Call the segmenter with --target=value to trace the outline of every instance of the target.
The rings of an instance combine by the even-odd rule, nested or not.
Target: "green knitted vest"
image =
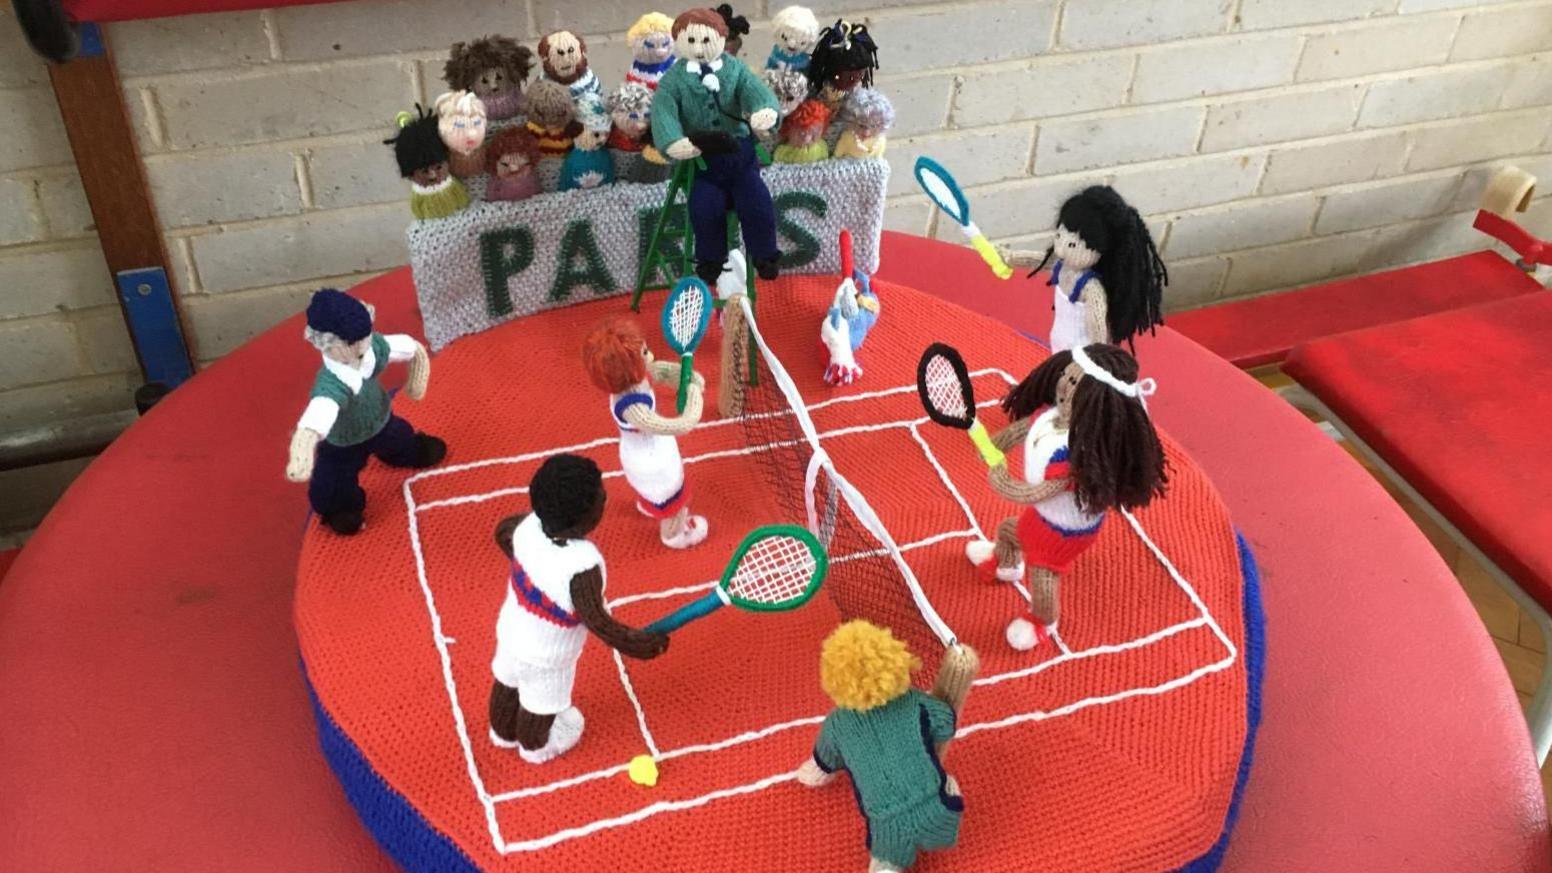
[[[374,437],[387,422],[390,414],[390,400],[377,378],[388,362],[389,348],[386,339],[379,333],[373,332],[371,339],[371,348],[375,357],[375,366],[370,376],[364,380],[360,392],[353,394],[345,384],[325,367],[320,369],[311,391],[310,397],[325,397],[337,403],[341,409],[339,415],[326,440],[336,446],[353,446]]]
[[[906,810],[943,790],[945,775],[936,755],[935,744],[949,740],[955,729],[955,715],[951,707],[939,700],[914,688],[878,708],[861,712],[842,708],[834,709],[823,721],[813,758],[827,770],[848,769],[863,810],[875,822]]]

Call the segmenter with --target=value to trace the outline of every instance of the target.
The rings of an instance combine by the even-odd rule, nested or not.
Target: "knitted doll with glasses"
[[[792,5],[783,8],[772,16],[771,24],[774,31],[774,44],[766,62],[767,69],[803,72],[808,69],[811,54],[819,37],[819,24],[812,10],[804,6]]]
[[[879,158],[884,156],[888,129],[894,124],[895,112],[892,103],[882,92],[872,88],[858,88],[850,93],[842,103],[838,114],[843,130],[834,149],[834,157]]]
[[[1134,349],[1134,337],[1163,323],[1162,296],[1169,277],[1143,218],[1111,186],[1092,186],[1065,201],[1060,209],[1054,244],[1043,253],[1014,251],[1004,257],[1011,266],[1032,267],[1032,275],[1054,259],[1048,284],[1053,287],[1054,313],[1050,342],[1053,353],[1093,343],[1126,344]]]
[[[780,163],[810,163],[824,160],[829,157],[829,149],[824,137],[831,115],[830,110],[819,100],[806,100],[784,119],[781,125],[780,142],[773,152],[773,161]]]
[[[807,71],[810,82],[811,96],[820,99],[833,109],[853,90],[859,87],[872,87],[873,73],[878,67],[877,48],[865,24],[839,20],[821,32],[810,59]]]
[[[482,148],[486,134],[486,110],[481,100],[470,91],[446,92],[436,98],[434,104],[440,134],[449,151],[449,163],[452,174],[461,179],[472,177],[484,172],[484,156]]]
[[[561,453],[545,460],[528,486],[532,512],[503,519],[495,529],[495,542],[510,562],[508,582],[496,625],[496,647],[491,667],[494,679],[489,700],[489,738],[498,748],[515,749],[523,760],[537,765],[561,756],[579,743],[585,719],[572,700],[577,663],[590,633],[628,658],[652,659],[667,649],[667,634],[649,633],[620,623],[610,616],[604,594],[606,575],[604,558],[586,536],[597,527],[604,513],[606,494],[599,469],[590,459]]]
[[[677,549],[691,548],[705,540],[709,528],[706,518],[690,514],[688,487],[676,437],[691,431],[700,422],[704,407],[704,379],[693,373],[683,411],[674,418],[659,413],[653,384],[679,385],[681,367],[678,361],[655,361],[638,326],[631,319],[614,318],[598,326],[587,336],[582,351],[583,362],[592,383],[609,394],[609,412],[620,433],[619,447],[621,467],[627,481],[637,493],[636,509],[642,514],[659,522],[660,539],[666,547]]]
[[[291,439],[286,475],[291,482],[307,482],[310,506],[330,529],[349,536],[362,528],[367,498],[357,479],[370,456],[396,468],[427,468],[441,461],[447,452],[443,440],[416,431],[404,420],[391,412],[390,397],[377,380],[390,362],[410,362],[406,392],[413,401],[423,398],[429,380],[430,362],[425,347],[406,334],[384,335],[373,330],[373,308],[336,289],[321,289],[312,296],[306,311],[305,339],[320,352],[323,361],[311,389],[311,397]]]
[[[846,771],[867,826],[870,872],[908,870],[920,852],[952,847],[957,841],[964,805],[957,782],[945,770],[940,758],[954,731],[979,665],[975,651],[961,646],[946,652],[931,695],[913,687],[910,676],[921,664],[908,648],[888,630],[858,619],[842,624],[825,639],[821,652],[820,684],[836,705],[823,722],[811,756],[797,771],[798,781],[814,789],[832,782],[837,772]]]
[[[600,98],[587,94],[578,104],[583,130],[574,140],[574,148],[566,154],[561,169],[560,190],[589,189],[612,184],[615,180],[613,159],[604,147],[612,126],[612,121]]]
[[[524,127],[508,127],[495,135],[486,145],[487,178],[484,197],[489,201],[513,201],[525,199],[539,193],[541,188],[538,173],[538,164],[541,156],[536,138]]]
[[[674,63],[672,28],[673,19],[662,13],[653,11],[645,14],[638,18],[627,31],[626,40],[632,54],[632,63],[624,82],[643,85],[649,90],[655,90],[661,77]]]
[[[542,79],[564,85],[574,100],[578,100],[585,94],[591,93],[601,97],[602,87],[594,72],[589,67],[586,55],[586,44],[578,35],[566,30],[559,30],[544,36],[538,44]]]
[[[488,119],[505,120],[521,114],[524,110],[524,88],[534,65],[534,56],[531,50],[508,37],[493,35],[467,42],[454,43],[444,66],[443,77],[452,91],[472,91],[484,104]]]
[[[415,218],[423,220],[447,217],[467,207],[470,201],[467,191],[460,181],[451,174],[449,167],[449,152],[440,134],[438,117],[417,106],[415,113],[400,112],[396,120],[400,132],[383,143],[393,147],[401,175],[411,182],[411,211]]]
[[[676,18],[673,29],[678,60],[661,80],[652,105],[653,141],[673,159],[683,161],[702,156],[706,167],[696,174],[689,196],[688,206],[695,243],[696,274],[709,284],[716,281],[728,253],[727,212],[730,206],[738,216],[746,249],[760,277],[769,280],[779,275],[779,252],[776,236],[776,218],[772,197],[760,173],[761,168],[751,134],[772,129],[778,120],[775,96],[742,62],[723,51],[728,30],[721,16],[711,9],[691,9]]]
[[[1059,615],[1059,580],[1094,542],[1109,511],[1141,508],[1165,491],[1167,476],[1163,450],[1144,403],[1155,387],[1152,379],[1138,380],[1138,363],[1125,351],[1115,346],[1095,344],[1053,354],[1013,389],[1002,404],[1012,423],[992,439],[1005,452],[1022,443],[1024,455],[1023,476],[1012,474],[1005,462],[991,469],[990,484],[1002,496],[1025,507],[1018,517],[1005,520],[998,529],[996,542],[972,541],[966,545],[967,558],[987,577],[1007,582],[1019,581],[1028,566],[1031,611],[1040,628],[1020,617],[1007,627],[1008,640],[1015,649],[1028,650],[1056,628]]]

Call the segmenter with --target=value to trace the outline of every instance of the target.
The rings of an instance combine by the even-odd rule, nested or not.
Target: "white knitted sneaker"
[[[570,707],[557,715],[551,727],[549,738],[546,745],[534,751],[519,747],[518,752],[525,761],[536,764],[547,762],[564,754],[577,745],[582,735],[585,724],[584,717],[576,707]]]
[[[492,744],[497,747],[503,749],[515,749],[520,747],[518,740],[504,740],[496,733],[493,727],[489,731],[489,738]]]
[[[686,549],[691,548],[701,543],[707,538],[709,531],[709,524],[703,516],[691,516],[679,533],[671,537],[665,538],[662,541],[665,546],[676,549]]]
[[[995,573],[992,569],[995,563],[995,545],[987,540],[972,539],[966,543],[965,552],[970,562],[990,580],[994,578],[998,581],[1010,583],[1022,580],[1024,573],[1024,566],[1022,562],[1010,567],[995,567]]]

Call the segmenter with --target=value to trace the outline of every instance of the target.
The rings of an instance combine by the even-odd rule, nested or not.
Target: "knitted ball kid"
[[[545,460],[529,484],[532,513],[515,515],[501,521],[495,529],[495,541],[512,565],[496,627],[496,649],[492,662],[493,682],[489,705],[490,739],[497,747],[515,749],[524,760],[536,764],[552,760],[573,748],[581,738],[585,719],[571,701],[577,663],[590,632],[625,656],[650,660],[667,649],[668,635],[650,633],[616,622],[609,614],[604,595],[606,572],[603,556],[586,537],[602,519],[607,497],[600,472],[592,460],[562,453]]]
[[[405,334],[384,335],[373,330],[373,308],[340,291],[326,288],[314,293],[307,308],[304,336],[320,353],[323,361],[311,390],[311,398],[291,439],[286,475],[291,482],[309,482],[309,502],[324,524],[341,534],[354,534],[362,527],[367,498],[357,477],[371,455],[393,467],[426,468],[440,462],[447,452],[443,440],[415,431],[405,420],[391,413],[390,397],[377,380],[389,362],[410,362],[406,392],[413,401],[423,398],[429,379],[430,361],[425,347]]]
[[[889,630],[855,619],[840,626],[822,643],[820,683],[837,707],[825,717],[810,759],[798,770],[799,781],[813,788],[829,783],[838,770],[848,771],[867,829],[871,871],[906,871],[914,862],[919,851],[951,847],[956,843],[964,805],[956,781],[945,772],[940,759],[944,745],[953,737],[960,711],[976,671],[975,652],[961,648],[946,656],[932,695],[912,687],[911,676],[920,662]]]
[[[467,207],[470,201],[467,191],[459,180],[451,175],[449,165],[449,152],[439,133],[437,116],[423,109],[417,104],[415,113],[400,112],[396,120],[400,132],[383,142],[393,147],[401,175],[411,182],[411,213],[420,220],[447,217]]]
[[[482,101],[470,91],[459,91],[440,94],[433,104],[439,119],[438,127],[441,137],[448,147],[452,174],[461,179],[478,175],[484,171],[484,157],[481,149],[486,135],[486,109]]]
[[[861,348],[868,334],[876,324],[881,312],[881,305],[876,293],[872,288],[870,276],[859,268],[854,267],[851,276],[843,278],[821,327],[821,341],[828,353],[829,357],[823,379],[828,385],[851,385],[862,377],[863,369],[856,360],[856,354]]]
[[[510,38],[493,34],[468,43],[460,42],[453,44],[444,67],[444,79],[452,91],[472,91],[486,107],[488,119],[496,120],[508,119],[523,113],[523,90],[534,63],[533,51]]]
[[[830,110],[818,100],[806,100],[784,119],[781,126],[781,143],[775,148],[773,160],[780,163],[810,163],[824,160],[829,157],[829,149],[824,137],[830,118]]]
[[[587,336],[582,349],[583,363],[593,383],[609,394],[609,411],[620,432],[620,463],[626,479],[638,495],[637,508],[641,514],[659,520],[662,544],[675,549],[691,548],[705,540],[709,529],[706,518],[689,514],[687,484],[676,438],[694,429],[703,415],[704,381],[699,373],[693,374],[682,414],[670,418],[657,413],[653,383],[678,386],[681,368],[679,362],[655,361],[638,326],[627,318],[613,318],[600,325]]]
[[[604,146],[613,124],[600,98],[587,94],[578,104],[583,130],[574,140],[574,148],[565,155],[561,171],[560,190],[589,189],[611,184],[615,181],[613,160]]]
[[[660,78],[674,63],[672,28],[673,20],[664,13],[653,11],[640,16],[626,32],[626,41],[632,53],[632,63],[624,82],[641,84],[650,90],[655,90]]]
[[[1001,404],[1013,423],[992,438],[1004,452],[1023,444],[1025,468],[1022,479],[1015,478],[1003,463],[991,469],[989,482],[1000,495],[1025,507],[1021,514],[1000,524],[996,544],[974,540],[966,546],[967,556],[986,576],[1009,582],[1022,578],[1027,563],[1030,573],[1030,609],[1040,628],[1019,617],[1008,626],[1008,640],[1015,649],[1030,650],[1055,628],[1059,617],[1058,583],[1078,558],[1093,544],[1109,510],[1140,508],[1165,492],[1167,475],[1163,450],[1144,404],[1155,389],[1152,379],[1138,380],[1138,363],[1121,348],[1097,344],[1053,354],[1014,388]]]
[[[488,175],[484,199],[494,201],[512,201],[525,199],[539,193],[540,187],[537,166],[541,156],[536,138],[524,127],[509,127],[496,134],[486,146],[486,171]]]
[[[819,37],[819,24],[812,10],[804,6],[792,5],[781,9],[772,16],[771,24],[774,31],[774,44],[766,62],[766,69],[804,72],[808,67],[811,53]]]

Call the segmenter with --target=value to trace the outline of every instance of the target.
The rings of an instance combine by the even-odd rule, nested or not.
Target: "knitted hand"
[[[751,129],[758,133],[768,131],[775,126],[777,119],[776,109],[764,108],[755,112],[749,116],[749,124]]]
[[[676,160],[688,160],[698,156],[701,151],[686,137],[675,141],[668,146],[666,150],[667,155]]]
[[[622,655],[641,660],[650,660],[662,654],[669,646],[669,636],[664,633],[652,633],[637,629],[630,629],[616,642],[615,647]]]
[[[428,353],[424,346],[417,342],[414,356],[409,365],[409,372],[405,391],[411,400],[418,401],[424,397],[428,386],[431,365]]]
[[[316,432],[306,428],[298,428],[293,435],[290,445],[288,461],[285,474],[289,481],[299,483],[308,481],[313,473],[315,449],[322,436]]]
[[[992,436],[992,442],[997,448],[1005,453],[1013,450],[1014,447],[1022,443],[1028,432],[1030,425],[1030,418],[1017,419],[1007,427]]]
[[[993,489],[1000,495],[1013,502],[1028,505],[1038,503],[1055,496],[1068,488],[1071,480],[1067,478],[1045,480],[1038,483],[1030,483],[1014,476],[1008,469],[1005,461],[989,469],[989,481]]]
[[[796,772],[796,778],[802,784],[811,788],[817,788],[827,784],[834,779],[834,773],[825,773],[811,757],[803,762]]]
[[[1010,248],[1004,245],[999,244],[995,246],[1005,263],[1016,269],[1034,269],[1045,257],[1045,252],[1037,250],[1020,250]]]

